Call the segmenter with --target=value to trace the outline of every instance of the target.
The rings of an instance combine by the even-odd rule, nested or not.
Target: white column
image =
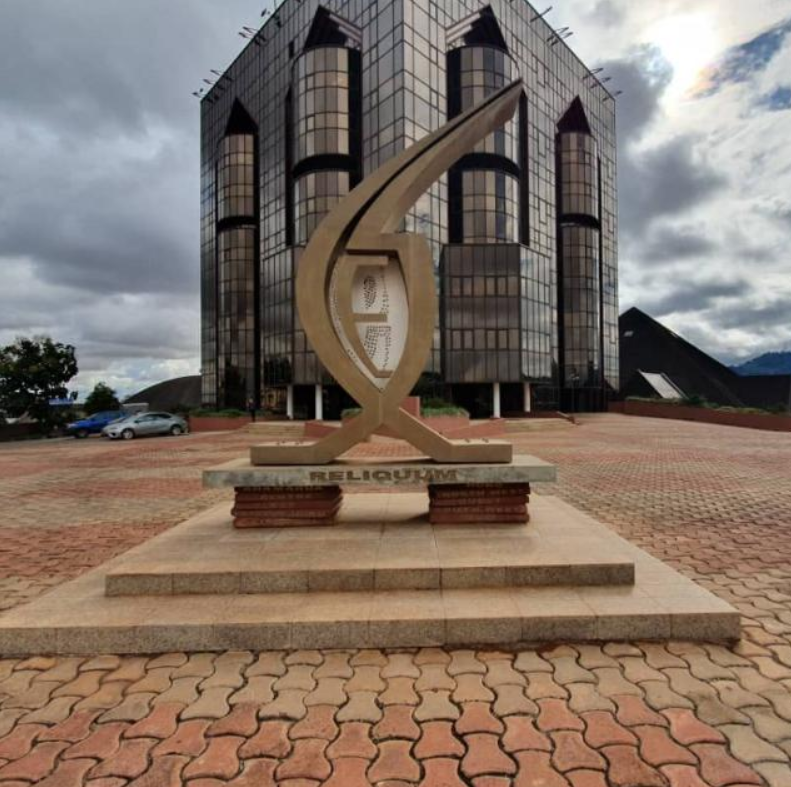
[[[323,389],[321,384],[317,384],[315,387],[315,420],[322,421],[324,417],[323,414]]]
[[[496,381],[493,385],[493,418],[501,418],[501,396],[500,383]]]
[[[532,412],[532,390],[531,383],[524,383],[524,403],[523,405],[525,414]]]
[[[293,386],[289,385],[287,388],[287,418],[292,421],[294,417],[294,397]]]

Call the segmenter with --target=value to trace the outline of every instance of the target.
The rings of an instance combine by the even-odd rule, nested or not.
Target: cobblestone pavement
[[[772,433],[614,416],[586,417],[580,429],[514,436],[518,448],[559,464],[562,479],[552,490],[736,605],[744,615],[745,637],[737,647],[646,644],[561,645],[516,653],[427,650],[392,653],[374,651],[190,654],[131,657],[0,659],[0,787],[216,786],[413,785],[496,787],[734,787],[757,784],[790,787],[791,776],[791,437]],[[237,456],[252,438],[237,434],[107,444],[100,441],[0,447],[0,605],[8,609],[148,538],[227,494],[200,490],[199,468]]]

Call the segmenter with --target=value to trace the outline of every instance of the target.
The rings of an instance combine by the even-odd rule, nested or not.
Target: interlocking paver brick
[[[567,777],[572,787],[609,787],[605,774],[599,771],[589,770],[577,770],[566,774]]]
[[[0,760],[15,760],[24,756],[32,749],[35,742],[39,737],[47,731],[47,726],[36,724],[20,725],[4,738],[0,740]]]
[[[87,759],[81,760],[73,760],[63,761],[55,766],[55,770],[47,777],[37,783],[36,787],[82,787],[85,778],[87,774],[96,764],[93,760]]]
[[[438,757],[461,757],[465,752],[465,748],[461,741],[454,734],[451,722],[435,721],[421,724],[421,737],[413,750],[416,757],[421,760]]]
[[[459,772],[459,761],[445,758],[436,758],[423,762],[424,776],[418,787],[464,787],[464,783],[460,777]],[[477,787],[485,787],[484,782],[474,779],[473,784]]]
[[[184,722],[178,725],[174,733],[159,743],[153,751],[153,756],[159,756],[172,754],[196,757],[200,755],[207,746],[206,731],[210,724],[208,720],[197,719]]]
[[[437,720],[457,720],[461,715],[458,707],[449,701],[450,691],[426,691],[420,694],[421,702],[415,711],[415,719],[421,722]]]
[[[744,725],[723,725],[719,729],[728,739],[731,752],[742,762],[752,764],[765,761],[788,762],[788,757],[785,752],[757,736],[751,727]]]
[[[612,787],[634,787],[638,785],[642,787],[666,787],[666,781],[660,772],[640,759],[636,747],[621,745],[604,746],[601,751],[609,762],[608,775]]]
[[[324,783],[324,787],[370,787],[370,783],[367,778],[366,773],[370,763],[368,759],[354,758],[344,758],[335,761],[333,764],[333,772],[330,778]]]
[[[462,715],[455,723],[455,730],[457,734],[463,736],[469,733],[487,733],[501,734],[505,729],[502,721],[493,715],[491,705],[485,702],[471,702],[462,704]]]
[[[182,783],[181,775],[184,769],[189,762],[189,758],[184,756],[167,755],[154,758],[148,770],[131,782],[129,787],[181,787]]]
[[[615,720],[611,713],[594,711],[582,714],[585,724],[584,738],[589,745],[598,748],[608,745],[638,745],[638,740],[632,730],[623,726]]]
[[[410,677],[394,677],[387,680],[387,689],[379,695],[379,700],[382,705],[399,704],[405,704],[416,705],[420,704],[420,698],[414,689],[415,679]]]
[[[395,780],[401,780],[409,782],[416,782],[420,777],[420,767],[411,754],[412,743],[410,741],[388,740],[379,744],[377,758],[371,765],[368,772],[368,778],[373,783]]]
[[[537,701],[540,709],[537,720],[537,724],[540,730],[545,731],[552,731],[564,729],[581,731],[584,729],[584,725],[580,717],[571,711],[566,703],[560,700],[554,699],[545,699]]]
[[[334,719],[337,708],[333,706],[324,706],[318,705],[309,708],[307,715],[292,726],[289,732],[289,736],[292,741],[302,738],[318,738],[330,741],[334,740],[338,733],[338,726]]]
[[[24,756],[3,766],[0,770],[0,784],[14,780],[37,783],[41,781],[54,770],[57,757],[69,744],[61,742],[49,742],[37,744]]]
[[[478,674],[483,676],[486,672],[486,665],[478,659],[475,652],[470,650],[458,650],[451,653],[451,661],[447,666],[447,673],[453,677],[457,677],[461,675]]]
[[[538,715],[538,707],[536,703],[526,697],[524,687],[507,684],[509,685],[499,685],[494,687],[496,698],[493,704],[493,709],[496,715],[503,717],[516,714]]]
[[[373,728],[372,733],[374,741],[379,741],[397,738],[408,740],[417,740],[420,736],[421,732],[413,717],[414,710],[412,706],[404,705],[392,705],[386,707],[382,718]]]
[[[228,735],[239,736],[247,738],[255,734],[258,729],[258,720],[257,716],[258,706],[252,703],[240,703],[232,707],[229,714],[214,721],[208,729],[206,735],[210,737]]]
[[[461,770],[464,775],[470,778],[486,774],[503,774],[510,775],[516,773],[516,765],[513,759],[500,749],[497,735],[476,733],[464,736],[464,741],[467,747],[467,751],[461,762]]]
[[[345,652],[331,652],[324,655],[324,661],[316,667],[313,677],[319,681],[324,678],[342,678],[347,679],[353,676],[353,669],[349,663],[351,657],[351,653]],[[392,663],[392,657],[389,657],[388,666]]]
[[[529,673],[529,683],[525,691],[528,697],[532,700],[537,701],[541,699],[567,699],[569,696],[569,692],[555,681],[553,675],[545,672]]]
[[[551,751],[552,745],[550,739],[543,733],[537,730],[533,719],[521,716],[513,716],[505,719],[506,730],[501,740],[504,750],[510,753],[526,750],[532,750]]]
[[[732,757],[728,752],[725,746],[713,744],[696,744],[690,747],[700,762],[700,772],[704,780],[710,783],[714,787],[726,787],[726,785],[743,784],[761,784],[761,779],[752,769]]]
[[[514,754],[518,769],[516,777],[513,782],[514,787],[570,787],[569,781],[553,767],[550,761],[550,755],[544,752],[536,751],[524,751]]]
[[[240,746],[244,743],[244,739],[238,736],[227,735],[210,738],[208,742],[208,746],[202,754],[185,768],[184,775],[185,779],[202,778],[216,778],[228,781],[238,774],[240,767],[238,754]]]
[[[354,758],[371,760],[377,755],[377,749],[371,740],[371,725],[360,722],[352,722],[340,724],[340,733],[336,740],[328,747],[327,754],[330,759],[347,758]]]
[[[288,755],[292,748],[288,735],[290,723],[282,721],[265,721],[261,725],[257,733],[243,744],[239,752],[240,756],[245,759],[254,758],[268,758],[279,759]]]
[[[668,780],[670,787],[711,787],[707,783],[702,780],[695,767],[687,765],[666,765],[660,769],[662,773]]]
[[[569,693],[569,698],[568,702],[569,706],[574,712],[579,713],[591,711],[615,711],[615,706],[612,700],[600,694],[596,686],[589,683],[570,683],[565,685]]]
[[[383,712],[376,702],[377,696],[376,692],[370,691],[356,691],[349,694],[349,699],[347,703],[337,711],[336,718],[339,722],[358,721],[373,723],[377,722],[383,717]]]
[[[303,739],[295,742],[291,753],[286,759],[282,761],[276,772],[278,782],[289,779],[307,779],[324,780],[328,778],[331,772],[331,767],[326,755],[327,741],[315,739]]]
[[[285,674],[287,668],[284,662],[284,654],[279,652],[261,653],[253,664],[247,667],[245,673],[248,678],[264,675],[269,675],[279,677]]]
[[[184,708],[182,704],[170,703],[165,703],[154,707],[149,714],[125,730],[124,737],[131,738],[139,737],[154,738],[161,740],[168,738],[176,732],[179,715]]]
[[[672,735],[674,739],[684,746],[688,746],[694,743],[725,743],[725,738],[720,732],[697,719],[693,712],[687,709],[666,709],[661,712],[668,718]]]
[[[37,738],[42,741],[63,741],[74,743],[86,739],[90,733],[91,726],[99,714],[99,711],[78,711],[54,726],[44,730]]]
[[[63,754],[63,759],[78,758],[91,758],[99,760],[107,759],[116,753],[120,746],[121,738],[128,725],[121,723],[112,723],[98,726],[88,737],[69,747]]]
[[[275,680],[275,676],[265,675],[256,675],[249,678],[244,686],[233,692],[228,699],[228,703],[232,706],[249,703],[258,705],[272,702],[275,697],[273,686]]]
[[[689,750],[681,746],[670,737],[666,728],[650,725],[632,727],[633,732],[640,738],[639,748],[641,757],[648,763],[657,767],[668,764],[697,764],[697,759]]]
[[[148,760],[149,752],[156,743],[155,739],[131,739],[121,741],[119,748],[113,755],[99,763],[89,774],[94,777],[114,776],[124,778],[133,779],[143,774],[148,767]]]
[[[308,692],[303,690],[299,690],[288,689],[279,692],[274,701],[264,704],[259,710],[259,718],[265,719],[270,718],[280,718],[294,720],[298,720],[304,717],[307,713],[307,709],[304,703],[305,698]]]
[[[620,723],[626,726],[651,725],[667,726],[668,722],[664,717],[652,709],[639,697],[628,695],[618,695],[613,698],[617,706],[616,717]]]
[[[309,693],[305,699],[305,705],[309,707],[315,705],[331,705],[337,707],[344,705],[348,700],[348,696],[345,686],[346,681],[342,678],[332,678],[328,677],[319,679],[314,690]]]
[[[575,731],[558,731],[550,733],[554,744],[554,751],[552,755],[552,763],[560,772],[565,773],[569,771],[585,769],[594,770],[606,770],[606,762],[600,755],[586,744],[581,734]]]

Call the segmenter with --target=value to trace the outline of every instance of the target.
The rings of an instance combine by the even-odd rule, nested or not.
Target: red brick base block
[[[529,484],[485,484],[479,485],[459,484],[457,485],[429,485],[429,519],[432,524],[485,524],[508,523],[519,524],[529,522],[528,505],[530,488]]]
[[[287,488],[259,487],[236,487],[235,492],[235,504],[232,512],[235,528],[258,528],[324,526],[333,525],[342,502],[342,493],[339,486],[331,487],[309,487]]]

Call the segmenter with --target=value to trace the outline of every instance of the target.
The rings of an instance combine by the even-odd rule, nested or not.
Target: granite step
[[[275,548],[277,534],[235,531],[228,525],[229,505],[213,508],[92,571],[0,616],[0,658],[35,655],[138,654],[178,651],[215,651],[248,649],[399,647],[492,645],[511,648],[527,643],[648,640],[733,641],[741,635],[738,611],[660,561],[621,538],[609,528],[557,499],[535,495],[531,505],[535,520],[517,537],[505,527],[452,527],[443,531],[415,518],[415,510],[425,505],[425,496],[395,493],[351,496],[360,500],[347,513],[353,520],[318,531],[327,554],[352,549],[351,540],[377,543],[383,552],[410,557],[410,549],[433,539],[438,545],[475,540],[480,553],[514,555],[518,538],[540,540],[589,556],[594,545],[634,565],[634,584],[587,586],[438,587],[424,590],[400,589],[193,595],[184,593],[156,595],[107,596],[107,575],[132,572],[133,564],[159,556],[163,563],[180,553],[183,559],[226,551],[245,561],[255,544],[265,537],[264,551]],[[307,544],[317,535],[303,532],[293,538]],[[449,565],[450,569],[472,570],[481,563]]]
[[[122,564],[106,573],[107,596],[188,595],[341,592],[512,587],[629,585],[635,582],[634,556],[614,547],[606,529],[591,529],[587,523],[565,519],[543,497],[534,495],[530,505],[530,523],[490,525],[431,524],[427,518],[428,496],[424,493],[346,495],[336,525],[294,528],[233,529],[231,515],[225,507],[186,522],[129,554]]]

